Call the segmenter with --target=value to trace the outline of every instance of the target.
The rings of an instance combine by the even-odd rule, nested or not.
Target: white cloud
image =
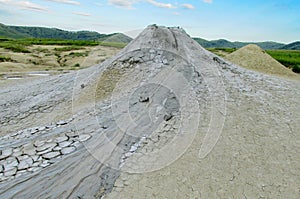
[[[179,16],[181,14],[178,12],[172,12],[173,15]]]
[[[169,3],[164,3],[158,2],[154,0],[147,0],[147,2],[157,7],[165,8],[170,9],[172,9],[177,8],[175,6]]]
[[[84,16],[87,17],[92,15],[90,13],[80,12],[73,12],[73,14],[81,16]]]
[[[8,6],[12,6],[16,8],[19,8],[33,11],[40,12],[48,12],[49,10],[47,8],[37,4],[27,1],[22,1],[6,0],[0,0],[0,4],[1,3]]]
[[[80,2],[71,0],[47,0],[45,1],[50,1],[54,2],[67,4],[76,5],[80,5]]]
[[[203,0],[204,3],[209,3],[209,4],[213,2],[213,0]]]
[[[195,9],[195,7],[193,5],[189,4],[182,4],[181,6],[187,9]]]
[[[109,4],[117,6],[122,8],[131,9],[133,8],[133,4],[137,3],[139,1],[137,0],[109,0],[109,2],[108,0]]]
[[[117,6],[123,8],[129,9],[133,9],[133,5],[135,4],[143,1],[148,3],[154,6],[162,8],[172,9],[176,8],[176,6],[170,3],[165,3],[159,2],[155,0],[108,0],[109,4]]]

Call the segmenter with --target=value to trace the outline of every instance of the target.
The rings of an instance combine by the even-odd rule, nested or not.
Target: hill
[[[101,41],[108,40],[111,42],[121,43],[125,43],[132,40],[131,38],[123,34],[118,33],[108,34],[101,34],[97,32],[89,31],[68,31],[55,28],[36,27],[14,26],[9,26],[2,24],[0,24],[0,37],[17,38],[42,38],[55,39],[78,40],[90,40]]]
[[[245,68],[246,68],[260,72],[279,76],[299,78],[299,76],[274,59],[262,49],[258,46],[254,44],[250,44],[224,57],[226,59],[232,62]]]
[[[101,41],[105,42],[109,42],[124,43],[128,43],[133,40],[132,39],[132,38],[122,33],[118,33],[111,35],[111,36],[104,39],[102,40],[101,38]]]
[[[300,41],[296,41],[298,42],[294,42],[289,44],[282,47],[281,49],[288,50],[300,50]]]
[[[202,46],[205,48],[241,48],[245,46],[250,44],[254,44],[258,46],[263,49],[268,50],[277,49],[296,50],[300,50],[300,42],[296,42],[289,44],[286,45],[282,43],[272,42],[274,41],[258,42],[237,42],[239,41],[232,42],[224,39],[214,40],[209,41],[201,38],[192,38],[196,41]]]

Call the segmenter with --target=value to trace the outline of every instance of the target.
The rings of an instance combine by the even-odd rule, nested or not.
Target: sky
[[[12,25],[52,27],[68,30],[89,30],[104,33],[122,32],[132,37],[149,25],[154,24],[166,26],[178,26],[184,28],[188,34],[194,37],[200,37],[208,40],[221,39],[226,39],[232,41],[273,41],[285,43],[289,43],[300,40],[300,0],[26,0],[22,1],[14,0],[0,0],[0,24]]]

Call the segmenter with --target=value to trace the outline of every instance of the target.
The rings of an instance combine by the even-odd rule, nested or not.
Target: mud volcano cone
[[[245,46],[230,54],[224,58],[236,64],[245,68],[253,70],[267,74],[292,78],[296,78],[299,76],[273,58],[262,49],[258,46],[254,44],[250,44],[246,46]]]
[[[153,25],[148,27],[134,40],[115,56],[99,65],[75,72],[58,76],[47,77],[22,84],[3,88],[0,92],[0,124],[1,135],[0,142],[0,198],[192,198],[245,197],[250,198],[265,197],[274,198],[278,197],[297,198],[299,185],[299,133],[300,127],[297,121],[300,117],[299,103],[300,97],[300,83],[267,76],[240,68],[205,50],[187,35],[183,29],[162,27]]]

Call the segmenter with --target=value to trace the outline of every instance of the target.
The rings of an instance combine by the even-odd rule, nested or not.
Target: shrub
[[[0,56],[0,62],[12,62],[13,61],[10,57]]]
[[[292,71],[296,73],[300,73],[300,65],[295,65],[292,69]]]
[[[10,50],[14,52],[23,53],[30,53],[30,51],[29,50],[25,48],[25,46],[17,44],[9,43],[5,42],[1,42],[3,43],[0,43],[0,47],[4,48],[5,49]]]

